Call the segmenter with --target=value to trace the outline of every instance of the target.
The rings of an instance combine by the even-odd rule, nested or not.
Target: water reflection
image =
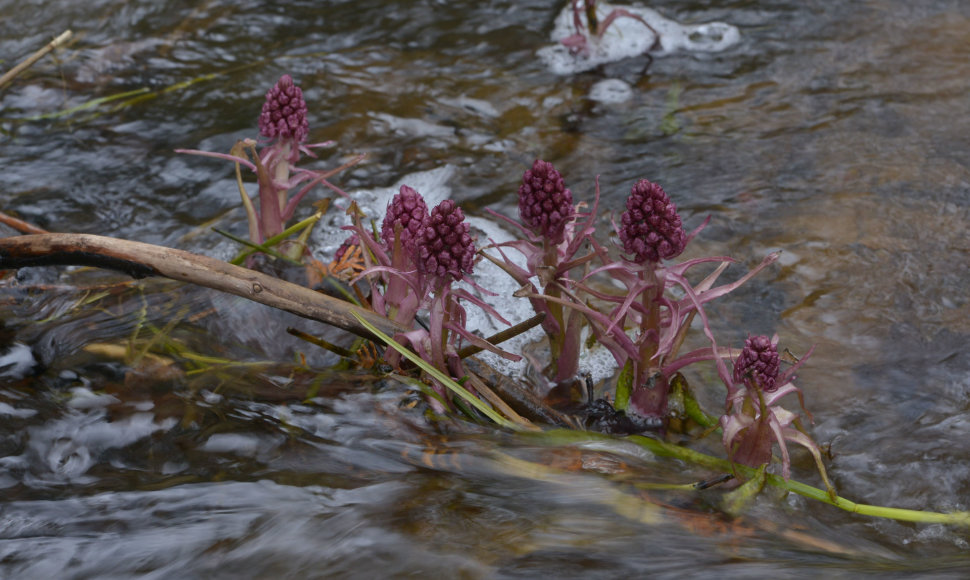
[[[832,444],[831,475],[842,494],[861,501],[917,508],[967,509],[970,310],[967,303],[970,182],[967,7],[949,2],[830,2],[823,11],[799,2],[762,5],[651,3],[651,7],[682,23],[727,22],[741,29],[740,43],[727,53],[624,59],[576,76],[557,76],[538,58],[559,7],[545,2],[337,2],[266,6],[261,3],[62,3],[46,8],[0,0],[0,53],[6,66],[69,26],[79,41],[0,92],[4,172],[3,208],[51,230],[104,233],[228,257],[233,246],[208,230],[209,222],[245,234],[229,166],[173,155],[176,146],[226,152],[238,138],[253,136],[262,94],[285,71],[299,79],[310,102],[312,141],[338,140],[318,164],[333,167],[343,156],[367,151],[370,161],[342,175],[344,188],[376,190],[414,173],[448,167],[450,193],[479,217],[484,207],[512,213],[517,176],[539,155],[559,165],[578,197],[591,195],[594,175],[601,175],[605,209],[617,211],[635,179],[649,176],[674,196],[690,227],[714,214],[695,252],[733,255],[752,265],[770,250],[785,250],[779,266],[712,311],[724,342],[775,331],[795,353],[819,347],[800,378],[820,441]],[[282,332],[300,320],[231,299],[158,286],[91,291],[89,279],[53,269],[18,273],[20,289],[4,288],[2,310],[11,342],[27,345],[45,368],[38,377],[0,378],[3,514],[0,548],[4,572],[23,577],[155,575],[159,577],[403,575],[417,571],[474,577],[706,573],[739,577],[775,576],[779,568],[807,577],[837,569],[853,576],[913,571],[960,578],[966,538],[957,530],[859,519],[794,498],[767,498],[740,523],[723,517],[710,497],[663,496],[659,523],[620,515],[607,498],[634,490],[596,470],[569,471],[558,483],[508,472],[496,451],[534,460],[540,453],[524,444],[468,425],[427,425],[401,385],[323,370],[335,361]],[[136,359],[138,350],[174,320],[172,344],[187,345],[189,353],[248,363],[172,372]],[[114,110],[110,104],[66,117],[16,122],[141,87],[158,90],[192,79],[201,81]],[[631,476],[682,482],[705,476],[650,458],[626,459]],[[425,464],[421,452],[430,445],[457,452],[458,464]],[[631,90],[621,103],[603,102],[596,88],[611,85]],[[120,357],[91,351],[92,343],[136,345]],[[810,479],[811,461],[799,456],[795,473]]]

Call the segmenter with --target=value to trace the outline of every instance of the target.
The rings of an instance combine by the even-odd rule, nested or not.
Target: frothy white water
[[[14,380],[18,380],[23,378],[32,372],[38,366],[38,362],[29,347],[23,343],[15,342],[0,353],[0,378]]]
[[[570,75],[589,70],[601,65],[641,55],[649,51],[653,56],[662,56],[678,52],[721,52],[736,44],[740,39],[740,33],[737,27],[721,22],[713,22],[696,25],[685,25],[666,18],[650,8],[609,4],[601,1],[597,6],[597,15],[601,24],[614,9],[622,9],[643,19],[659,34],[660,41],[657,47],[657,35],[635,18],[620,16],[613,21],[601,38],[587,37],[588,53],[573,55],[560,41],[575,34],[571,4],[567,5],[556,18],[551,38],[556,44],[539,49],[538,54],[555,74]],[[586,27],[585,13],[579,18]]]

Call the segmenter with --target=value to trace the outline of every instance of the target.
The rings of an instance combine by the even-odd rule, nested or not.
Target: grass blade
[[[425,361],[412,351],[394,340],[389,336],[383,333],[364,319],[357,312],[352,312],[353,316],[368,330],[389,346],[413,363],[484,415],[500,426],[517,431],[522,430],[521,426],[502,416],[452,379]]]

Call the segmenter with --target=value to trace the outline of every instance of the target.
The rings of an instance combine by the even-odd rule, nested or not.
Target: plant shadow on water
[[[830,448],[829,473],[841,495],[866,503],[943,511],[968,509],[970,472],[970,301],[970,175],[967,8],[947,2],[834,2],[822,13],[793,1],[760,8],[659,2],[650,6],[680,23],[729,22],[742,31],[738,44],[722,53],[676,53],[653,59],[633,57],[572,75],[556,75],[536,55],[550,40],[557,11],[546,2],[332,3],[325,7],[202,4],[190,10],[177,3],[89,3],[52,11],[0,0],[3,69],[68,26],[82,37],[0,93],[0,158],[6,171],[1,208],[51,230],[97,232],[230,258],[236,247],[207,230],[210,224],[246,235],[230,168],[173,154],[181,146],[222,152],[250,133],[264,92],[284,71],[300,81],[310,105],[312,140],[336,139],[317,166],[334,167],[363,151],[371,157],[339,177],[341,188],[374,190],[417,172],[449,166],[448,187],[470,215],[486,216],[485,207],[513,216],[519,177],[537,156],[552,160],[586,198],[599,174],[603,207],[618,218],[631,181],[646,175],[672,193],[689,229],[714,216],[692,251],[697,255],[731,255],[750,265],[772,250],[784,251],[777,264],[708,312],[717,335],[738,345],[750,334],[779,334],[797,352],[818,348],[799,376],[818,440]],[[29,346],[25,369],[0,376],[0,574],[22,577],[390,577],[423,572],[448,577],[614,577],[622,574],[752,576],[889,575],[965,576],[966,530],[865,518],[767,490],[743,516],[732,519],[721,508],[721,491],[642,490],[650,484],[691,483],[712,475],[697,466],[589,443],[551,447],[464,422],[428,422],[416,391],[376,372],[330,370],[337,358],[286,334],[287,326],[327,334],[316,324],[242,300],[162,281],[134,282],[103,273],[23,269],[0,295],[3,346]],[[142,87],[158,91],[151,99],[26,122],[18,121]],[[814,482],[810,455],[793,452],[793,474]],[[605,80],[619,99],[587,98]],[[698,394],[714,408],[724,400],[719,392]],[[216,75],[169,92],[161,89],[210,74]]]

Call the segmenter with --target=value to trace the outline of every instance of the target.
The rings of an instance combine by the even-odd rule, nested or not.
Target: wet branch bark
[[[350,314],[355,311],[383,332],[392,335],[409,330],[384,317],[349,303],[261,273],[190,252],[144,243],[88,234],[59,234],[51,233],[0,238],[0,269],[15,269],[24,267],[64,265],[93,266],[121,271],[136,278],[160,276],[225,292],[333,326],[369,339],[375,338]]]

